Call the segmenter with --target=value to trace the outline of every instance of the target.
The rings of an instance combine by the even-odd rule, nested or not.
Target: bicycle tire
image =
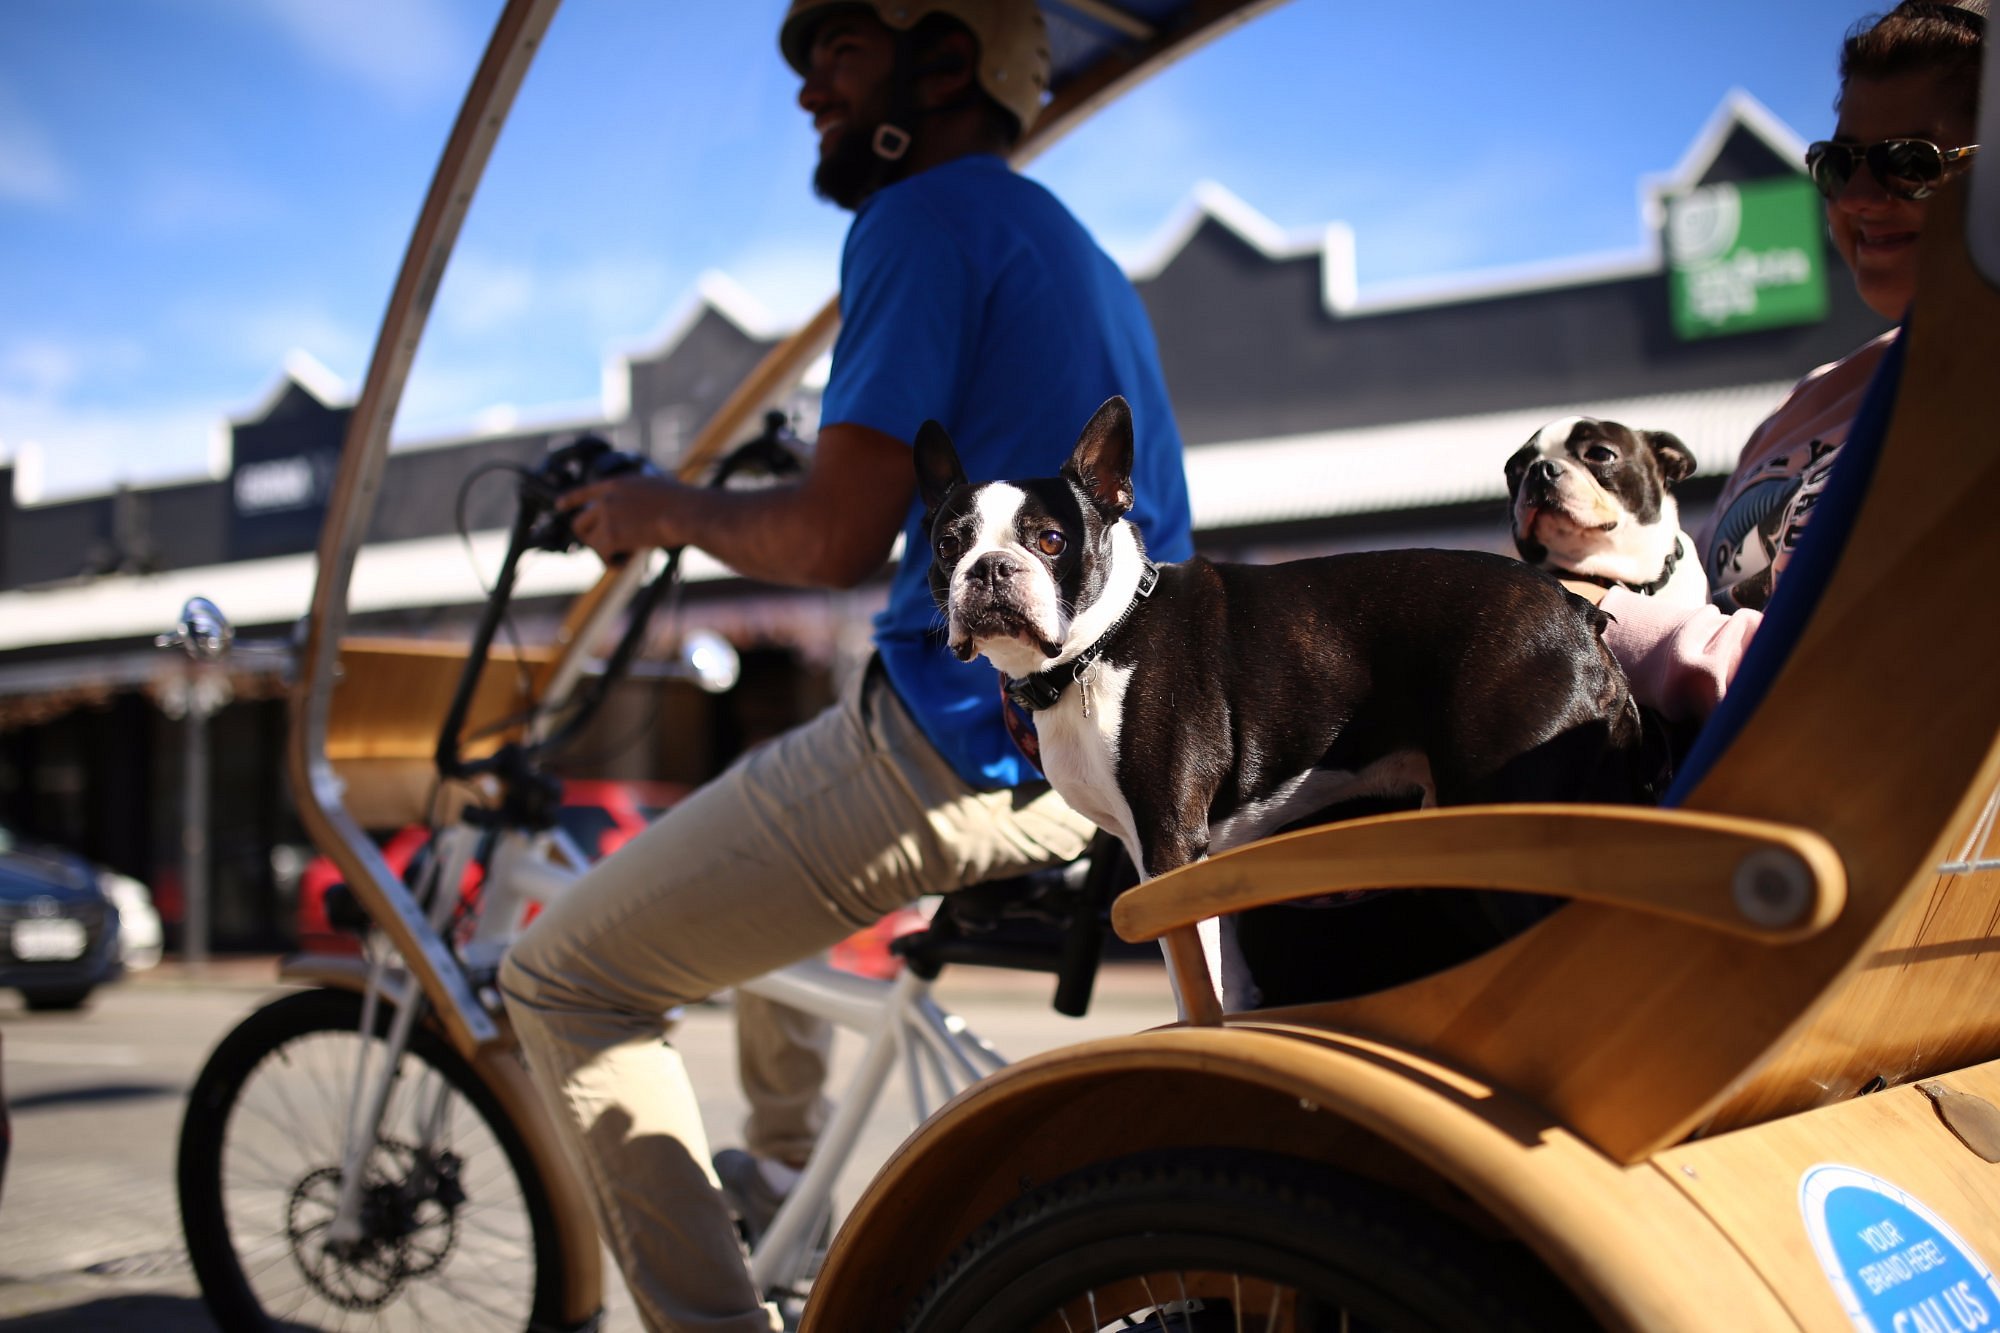
[[[1402,1194],[1314,1164],[1231,1149],[1146,1153],[1089,1167],[1025,1194],[978,1230],[944,1266],[902,1321],[904,1333],[1014,1333],[1028,1329],[1153,1329],[1183,1333],[1266,1328],[1294,1333],[1377,1330],[1393,1333],[1550,1333],[1599,1327],[1523,1247],[1487,1239]]]
[[[489,1088],[435,1030],[420,1023],[410,1036],[382,1121],[385,1130],[369,1157],[363,1241],[346,1254],[320,1242],[339,1183],[341,1146],[360,1053],[361,996],[342,990],[314,989],[282,997],[251,1014],[219,1043],[192,1089],[179,1143],[177,1173],[184,1237],[206,1303],[225,1333],[308,1329],[555,1330],[567,1296],[553,1209],[530,1154]],[[436,1108],[435,1093],[444,1097],[439,1151],[423,1154],[418,1105]],[[378,1012],[375,1036],[385,1036],[394,1013],[385,1003]]]

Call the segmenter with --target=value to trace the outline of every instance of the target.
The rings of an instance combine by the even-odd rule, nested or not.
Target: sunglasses
[[[1891,139],[1863,146],[1826,141],[1811,143],[1804,160],[1817,190],[1829,201],[1839,198],[1858,168],[1864,163],[1872,176],[1888,194],[1906,200],[1926,199],[1943,179],[1948,166],[1972,158],[1979,150],[1976,144],[1947,150],[1923,139]]]

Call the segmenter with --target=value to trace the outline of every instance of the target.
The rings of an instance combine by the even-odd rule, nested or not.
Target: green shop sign
[[[1823,209],[1810,181],[1799,177],[1707,186],[1668,199],[1666,228],[1672,319],[1679,338],[1694,339],[1818,321],[1828,313],[1828,297],[1823,262]]]

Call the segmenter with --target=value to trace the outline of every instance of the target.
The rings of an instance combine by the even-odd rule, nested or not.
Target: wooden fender
[[[468,1059],[475,1073],[498,1100],[505,1115],[520,1134],[547,1193],[552,1208],[569,1304],[562,1314],[567,1323],[579,1326],[600,1312],[603,1302],[602,1251],[590,1202],[568,1160],[511,1041],[482,1047]],[[282,981],[362,993],[366,988],[371,966],[360,959],[317,955],[300,955],[285,959],[279,970]],[[383,979],[383,998],[392,1005],[401,1003],[411,990],[407,975],[393,972]]]
[[[1179,1027],[1066,1047],[1013,1065],[957,1098],[917,1132],[884,1166],[841,1230],[806,1310],[805,1333],[893,1327],[961,1242],[1014,1198],[1056,1177],[1094,1163],[1161,1148],[1234,1147],[1315,1160],[1392,1185],[1479,1228],[1521,1240],[1612,1329],[1677,1330],[1705,1327],[1725,1309],[1735,1330],[1797,1329],[1784,1307],[1721,1231],[1652,1163],[1619,1166],[1531,1104],[1453,1069],[1385,1044],[1310,1028],[1234,1022],[1227,1029]]]

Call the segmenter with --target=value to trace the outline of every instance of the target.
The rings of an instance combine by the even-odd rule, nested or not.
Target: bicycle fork
[[[412,1033],[428,1002],[419,988],[409,987],[385,1037],[378,1043],[374,1038],[389,960],[389,950],[378,947],[373,957],[359,1024],[359,1056],[348,1109],[336,1207],[326,1235],[330,1247],[355,1246],[365,1238],[363,1204],[367,1164],[381,1138],[381,1125]],[[443,931],[457,905],[455,887],[460,883],[473,849],[464,839],[445,838],[445,852],[433,858],[420,882],[418,900],[431,903],[430,924],[434,933]],[[418,1141],[413,1146],[416,1170],[434,1170],[432,1150],[442,1132],[450,1089],[439,1079],[432,1106],[417,1108]]]

